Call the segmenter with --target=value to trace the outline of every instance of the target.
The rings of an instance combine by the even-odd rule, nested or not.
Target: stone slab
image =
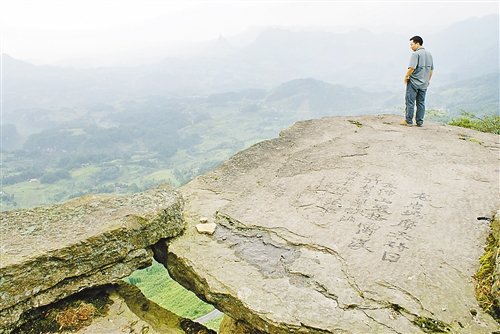
[[[185,227],[182,217],[183,202],[181,195],[170,186],[165,184],[142,193],[116,197],[97,195],[88,195],[63,204],[16,211],[2,212],[0,222],[1,245],[0,250],[0,333],[9,332],[18,320],[21,314],[27,310],[52,303],[84,289],[107,284],[129,275],[136,270],[151,264],[153,254],[151,247],[161,239],[174,237],[180,234]]]
[[[500,328],[490,316],[481,311],[475,297],[473,276],[477,270],[490,228],[488,221],[476,219],[492,216],[499,207],[499,136],[427,121],[423,128],[401,126],[402,117],[393,115],[372,116],[336,117],[300,122],[280,134],[279,138],[259,143],[237,154],[216,169],[197,178],[180,189],[185,199],[185,217],[188,227],[185,233],[170,244],[167,265],[172,277],[239,323],[245,323],[257,331],[269,333],[416,333],[438,330],[459,333],[490,333]],[[201,216],[217,223],[217,229],[212,236],[199,234],[195,227]]]

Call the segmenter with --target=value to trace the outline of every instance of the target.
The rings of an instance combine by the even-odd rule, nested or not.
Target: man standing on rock
[[[406,86],[405,105],[406,105],[405,112],[405,121],[400,125],[413,126],[413,118],[415,106],[415,102],[417,107],[415,119],[418,127],[421,127],[423,123],[425,112],[425,99],[427,88],[430,83],[434,68],[432,55],[422,47],[423,43],[423,39],[419,36],[410,37],[410,46],[413,51],[409,63],[408,70],[405,76],[404,82]]]

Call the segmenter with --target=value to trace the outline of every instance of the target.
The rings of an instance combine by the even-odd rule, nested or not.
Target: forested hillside
[[[402,80],[410,53],[406,37],[395,34],[377,34],[363,29],[343,34],[313,31],[291,31],[279,28],[270,28],[262,31],[255,41],[242,48],[234,47],[221,36],[213,46],[190,58],[180,59],[169,58],[157,63],[144,66],[82,69],[38,66],[2,55],[2,210],[61,202],[88,193],[117,193],[141,191],[162,182],[178,186],[215,167],[236,152],[256,142],[278,136],[280,131],[300,120],[336,115],[351,115],[385,113],[400,113],[404,106],[404,87]],[[498,14],[456,23],[428,38],[435,60],[435,73],[427,97],[427,108],[451,117],[464,110],[480,116],[498,112]],[[461,32],[461,43],[474,43],[474,53],[457,51],[457,31]]]
[[[3,151],[3,209],[41,205],[64,201],[88,193],[117,193],[142,191],[162,182],[168,182],[176,186],[180,186],[198,175],[215,167],[236,152],[259,141],[277,136],[280,131],[298,120],[323,116],[349,114],[356,110],[372,113],[378,112],[382,99],[358,89],[347,88],[311,79],[302,79],[286,83],[270,91],[252,90],[215,94],[205,97],[178,98],[154,95],[138,100],[117,101],[110,105],[97,105],[84,112],[76,110],[24,109],[18,110],[18,117],[25,122],[24,127],[43,128],[40,132],[33,133],[24,141],[12,125],[6,125],[4,133],[11,142],[10,147],[18,149]]]
[[[349,88],[312,79],[296,79],[270,90],[252,89],[201,96],[179,98],[159,95],[95,105],[87,109],[74,108],[46,109],[29,108],[16,110],[15,116],[21,120],[23,129],[31,129],[35,132],[26,138],[21,136],[13,124],[2,124],[2,140],[3,144],[2,163],[3,179],[2,210],[43,205],[60,202],[89,193],[120,193],[141,191],[163,182],[178,186],[215,167],[238,151],[259,141],[275,137],[284,129],[299,120],[335,115],[350,115],[400,112],[402,97],[390,92],[382,93],[370,93],[357,88]],[[450,115],[457,114],[460,109],[486,114],[498,109],[498,73],[437,88],[433,93],[435,106],[449,106],[453,109],[442,108]]]

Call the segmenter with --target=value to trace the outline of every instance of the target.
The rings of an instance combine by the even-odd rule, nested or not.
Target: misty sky
[[[141,49],[146,51],[159,46],[172,45],[181,42],[196,42],[216,39],[221,34],[225,37],[234,36],[253,26],[314,27],[323,26],[382,27],[386,30],[393,29],[397,32],[415,31],[415,34],[469,18],[499,13],[499,1],[214,1],[119,1],[103,0],[97,1],[85,0],[44,1],[0,0],[1,42],[1,51],[15,58],[48,63],[67,58],[90,57]]]

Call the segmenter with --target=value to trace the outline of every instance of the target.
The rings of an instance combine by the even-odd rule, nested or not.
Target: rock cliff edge
[[[120,278],[151,264],[152,256],[165,265],[174,279],[226,314],[219,333],[490,333],[500,330],[499,324],[479,307],[474,290],[474,278],[491,229],[490,220],[499,207],[500,136],[426,121],[423,128],[401,126],[402,117],[391,115],[374,116],[334,117],[300,122],[280,134],[279,138],[261,142],[237,154],[212,171],[198,177],[176,191],[166,184],[135,195],[112,197],[89,195],[64,204],[2,213],[0,221],[0,333],[10,333],[29,321],[32,314],[66,298],[85,293],[108,295],[108,313],[79,332],[210,333],[203,326],[178,317],[145,300],[135,287],[119,282]]]
[[[167,265],[171,276],[228,315],[237,323],[246,325],[255,332],[282,333],[414,333],[424,332],[489,333],[500,328],[491,317],[481,311],[475,298],[473,276],[477,271],[490,228],[488,219],[499,207],[499,136],[430,122],[422,128],[400,126],[401,117],[390,115],[354,117],[335,117],[300,122],[281,133],[279,138],[259,143],[237,154],[216,169],[197,178],[180,189],[185,199],[184,217],[188,224],[186,232],[170,244]],[[207,217],[218,225],[213,235],[198,234],[195,227],[201,217]]]
[[[153,252],[151,247],[163,239],[179,235],[184,229],[182,214],[183,203],[181,195],[168,185],[163,185],[145,192],[128,196],[115,197],[95,195],[88,195],[63,204],[2,213],[0,221],[1,247],[0,252],[0,333],[9,332],[23,323],[22,314],[29,310],[45,306],[89,288],[103,286],[115,282],[120,278],[130,275],[135,270],[151,265]]]

